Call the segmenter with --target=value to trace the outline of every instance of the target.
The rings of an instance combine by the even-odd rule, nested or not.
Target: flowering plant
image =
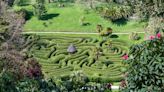
[[[132,58],[127,58],[128,56],[126,55],[122,57],[125,59],[127,59],[127,60],[127,64],[128,62],[129,66],[127,78],[127,87],[126,92],[128,89],[128,92],[130,91],[135,92],[162,92],[163,89],[164,91],[164,39],[159,32],[156,36],[150,36],[150,40],[147,40],[141,43],[142,44],[135,45],[130,48],[129,55],[130,57],[134,57]]]

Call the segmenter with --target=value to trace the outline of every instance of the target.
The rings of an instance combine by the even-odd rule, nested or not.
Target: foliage
[[[25,5],[30,4],[31,0],[13,0],[15,5],[21,6]]]
[[[71,76],[64,78],[66,79],[58,80],[58,84],[60,87],[62,92],[64,91],[83,92],[91,92],[89,91],[93,92],[91,91],[102,92],[112,92],[111,89],[112,84],[110,83],[96,83],[92,82],[94,83],[89,82],[88,77],[85,76],[82,71],[75,71],[75,72],[70,75]]]
[[[34,9],[34,15],[38,17],[38,19],[41,19],[39,20],[43,19],[43,18],[46,13],[47,12],[44,4],[46,2],[43,0],[36,0],[36,4],[33,5]]]
[[[113,21],[115,21],[119,19],[123,19],[121,18],[127,19],[132,13],[131,7],[129,6],[122,5],[116,4],[108,4],[110,5],[106,5],[102,7],[103,6],[97,7],[97,10],[100,10],[98,11],[101,15],[102,16],[105,18],[109,18]]]
[[[113,28],[107,27],[106,30],[104,30],[100,32],[100,36],[105,37],[107,37],[111,35],[113,30],[111,29]]]
[[[21,28],[24,22],[23,15],[25,15],[20,12],[18,13],[14,13],[16,12],[6,10],[7,5],[5,6],[4,4],[5,7],[3,11],[1,12],[2,16],[1,17],[3,21],[2,21],[1,25],[2,25],[8,28],[3,32],[0,35],[3,38],[2,43],[0,43],[0,88],[0,92],[50,92],[54,91],[54,88],[56,91],[56,87],[52,81],[48,82],[44,81],[43,76],[40,65],[35,59],[28,57],[27,52],[26,54],[29,44],[30,46],[29,42],[31,42],[31,40],[25,41],[25,39],[20,35],[22,30]]]
[[[60,90],[56,85],[51,79],[47,80],[43,79],[37,79],[37,80],[25,78],[26,79],[24,79],[17,83],[16,88],[17,88],[17,92],[34,92],[32,91],[37,92],[54,92],[52,91],[56,92],[60,92]]]
[[[21,81],[17,83],[16,88],[18,92],[33,92],[31,91],[39,92],[39,85],[36,80],[30,79],[25,79],[21,80]]]
[[[129,55],[129,59],[127,61],[129,65],[128,74],[127,79],[128,85],[126,90],[130,91],[139,92],[144,92],[148,91],[153,92],[160,92],[164,91],[164,57],[163,51],[164,53],[164,38],[162,37],[161,36],[159,32],[156,36],[152,36],[151,35],[150,40],[145,41],[140,44],[132,46],[130,49]]]
[[[78,72],[74,72],[74,73],[70,75],[70,80],[73,84],[73,88],[76,89],[74,88],[78,88],[86,84],[88,81],[87,77],[84,75],[82,71],[76,71]]]
[[[25,78],[20,80],[15,80],[15,76],[10,72],[3,72],[2,74],[1,72],[0,79],[0,91],[3,92],[50,92],[54,91],[56,92],[60,92],[60,90],[52,80],[38,79]]]
[[[163,24],[164,9],[163,5],[164,7],[164,2],[161,1],[163,0],[126,0],[128,5],[130,5],[132,8],[135,14],[136,13],[140,18],[140,20],[144,20],[148,21],[148,26],[147,24],[145,30],[147,34],[146,34],[147,36],[152,35],[153,35],[160,30],[163,30],[164,28],[164,26],[162,26]]]
[[[149,19],[147,18],[158,16],[163,16],[164,12],[164,8],[163,5],[164,7],[164,2],[161,1],[163,0],[126,0],[128,5],[130,5],[135,12],[142,18]]]
[[[8,27],[6,27],[10,24],[9,23],[3,20],[4,19],[0,17],[0,21],[1,19],[0,24],[0,33],[2,33],[6,31],[7,29],[8,31]]]
[[[37,62],[36,61],[35,59],[28,59],[27,62],[27,76],[29,76],[31,78],[41,78],[43,76],[42,73],[41,69],[41,65]]]
[[[150,20],[149,21],[147,26],[145,30],[146,30],[147,35],[153,35],[157,33],[161,30],[164,30],[164,26],[163,17],[152,17],[148,19]]]
[[[92,57],[94,57],[94,60],[98,60],[100,56],[102,56],[103,53],[101,48],[99,47],[94,47],[92,50],[93,54],[92,52]]]
[[[98,31],[100,33],[103,29],[102,24],[101,26],[100,24],[96,26],[97,33]]]
[[[16,84],[15,77],[12,73],[8,72],[4,72],[4,71],[0,73],[0,92],[16,92],[16,87],[15,86]]]
[[[60,88],[60,90],[63,92],[63,91],[67,91],[71,92],[69,91],[81,92],[80,89],[81,87],[85,86],[88,81],[87,77],[84,75],[82,71],[75,71],[75,72],[70,75],[71,76],[66,76],[62,78],[61,78],[60,82],[59,79],[57,83]]]
[[[135,33],[133,32],[129,35],[129,39],[134,40],[139,40],[140,38],[138,34],[139,33]]]

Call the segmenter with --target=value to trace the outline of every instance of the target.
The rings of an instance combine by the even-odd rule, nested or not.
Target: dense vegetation
[[[4,30],[0,35],[0,80],[0,92],[33,92],[31,91],[40,92],[50,92],[53,90],[58,90],[58,88],[54,85],[52,81],[48,81],[44,79],[42,72],[40,64],[33,58],[27,56],[29,55],[26,53],[26,49],[28,46],[28,42],[25,41],[20,33],[21,33],[22,29],[21,28],[25,21],[23,17],[22,18],[22,13],[17,13],[10,11],[6,12],[4,9],[8,8],[7,7],[6,3],[2,1],[1,2],[1,11],[1,26],[5,26],[5,30],[4,27],[2,30]]]
[[[135,45],[130,48],[129,57],[128,61],[127,61],[129,64],[128,74],[127,78],[128,84],[127,88],[125,92],[128,91],[147,92],[145,91],[156,92],[160,92],[164,91],[164,67],[164,62],[163,53],[164,51],[163,46],[163,42],[164,40],[161,34],[162,33],[159,33],[155,35],[157,36],[151,36],[149,40],[142,42],[141,44]]]

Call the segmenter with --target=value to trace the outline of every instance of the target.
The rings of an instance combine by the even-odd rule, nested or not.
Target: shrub
[[[16,92],[16,88],[15,85],[16,83],[15,78],[13,74],[7,71],[8,72],[4,72],[2,73],[1,71],[0,78],[0,92]]]
[[[64,86],[64,90],[66,90],[70,92],[71,91],[76,92],[80,92],[80,88],[85,85],[86,85],[87,81],[88,83],[88,79],[81,71],[77,71],[75,72],[68,77],[64,78],[66,79],[61,79],[63,80],[61,84],[60,85],[60,86]]]
[[[112,34],[112,29],[109,27],[107,27],[106,30],[104,30],[100,32],[100,36],[105,37],[107,37]]]
[[[58,90],[60,90],[56,85],[51,79],[46,80],[44,79],[39,79],[37,80],[25,78],[26,79],[24,79],[17,83],[19,84],[16,85],[17,91],[15,92],[33,92],[31,91],[38,92],[61,92]]]
[[[78,72],[74,72],[74,73],[70,75],[70,80],[73,84],[73,88],[75,89],[81,87],[87,83],[88,82],[88,78],[84,75],[82,71],[76,71]]]
[[[31,92],[32,91],[39,92],[38,88],[39,90],[39,85],[38,85],[36,80],[28,79],[29,78],[25,79],[24,79],[19,82],[18,83],[16,87],[17,87],[17,91],[20,92]]]
[[[130,6],[121,5],[117,4],[110,4],[112,5],[108,5],[101,7],[97,7],[96,10],[98,10],[98,11],[101,15],[102,16],[105,18],[108,18],[112,20],[113,21],[124,18],[127,19],[129,15],[130,16],[132,14],[132,10]]]
[[[150,39],[150,40],[145,41],[140,44],[132,46],[130,49],[129,55],[129,59],[127,61],[129,65],[128,74],[127,79],[128,85],[126,90],[136,92],[163,92],[164,90],[164,57],[164,39],[159,33],[155,36],[151,36]]]
[[[43,76],[41,68],[41,66],[38,62],[37,63],[35,59],[28,59],[27,62],[27,76],[31,78],[42,78]]]
[[[96,27],[97,32],[99,32],[100,33],[103,29],[102,25],[98,24]]]
[[[33,92],[31,91],[38,92],[51,92],[55,91],[56,92],[60,92],[58,87],[56,85],[51,79],[47,80],[43,79],[36,79],[26,78],[19,80],[15,80],[15,76],[9,71],[5,72],[0,75],[0,92]]]
[[[8,29],[9,22],[7,22],[2,18],[0,16],[0,21],[1,19],[0,24],[0,33],[7,31]],[[5,39],[5,35],[3,33],[3,37],[1,34],[0,39],[1,40],[3,41]]]
[[[139,40],[140,38],[138,34],[139,33],[135,33],[133,32],[129,35],[129,39],[132,40]]]

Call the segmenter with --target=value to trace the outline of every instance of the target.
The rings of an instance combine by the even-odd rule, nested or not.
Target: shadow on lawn
[[[125,25],[126,25],[128,20],[124,18],[120,18],[122,19],[118,19],[114,21],[112,21],[112,23],[118,25],[118,26]]]
[[[91,24],[87,22],[88,23],[84,23],[83,26],[87,26],[91,25]]]
[[[29,20],[33,17],[31,16],[34,16],[33,12],[30,11],[26,11],[26,12],[25,20]]]
[[[113,34],[109,37],[112,38],[118,38],[120,36]]]
[[[58,17],[60,15],[58,14],[47,14],[43,16],[41,20],[47,20],[51,19],[55,17]]]

